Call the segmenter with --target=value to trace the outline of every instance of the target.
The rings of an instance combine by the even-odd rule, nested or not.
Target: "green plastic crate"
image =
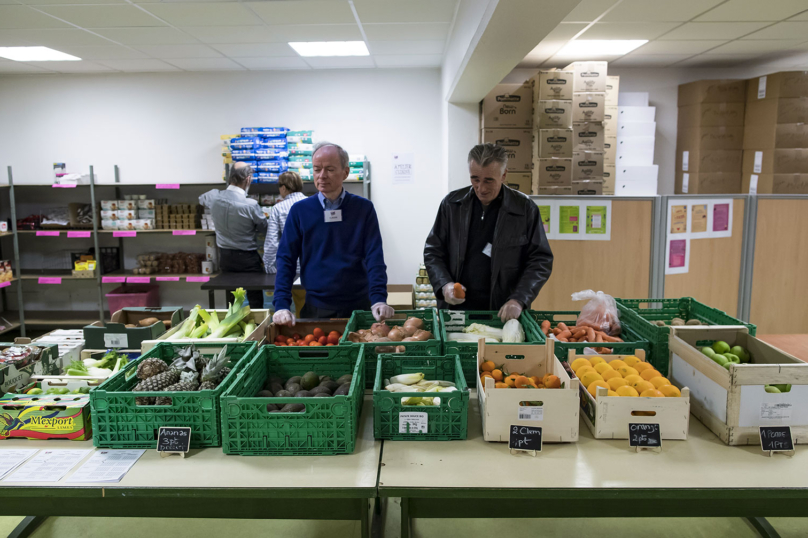
[[[654,325],[653,321],[662,321],[669,324],[676,316],[684,320],[697,319],[708,325],[735,326],[747,326],[750,336],[756,336],[756,326],[732,317],[724,312],[706,305],[690,297],[666,299],[616,299],[620,316],[621,322],[641,335],[651,343],[651,353],[653,357],[660,365],[654,364],[657,368],[664,367],[660,372],[667,372],[669,357],[669,345],[670,327]]]
[[[650,352],[650,342],[635,331],[623,324],[621,317],[622,331],[620,336],[625,342],[605,342],[601,343],[577,342],[554,342],[555,355],[561,362],[566,362],[570,349],[574,349],[576,354],[583,354],[585,348],[602,347],[612,349],[613,354],[633,355],[637,349],[643,349],[646,353],[646,360],[658,368]],[[545,320],[551,321],[551,328],[555,328],[558,323],[564,323],[570,326],[574,326],[580,311],[537,311],[531,310],[526,313],[535,322],[530,330],[535,330],[541,333],[540,323]]]
[[[466,342],[450,341],[447,335],[451,332],[462,332],[462,329],[474,323],[479,323],[496,328],[501,328],[505,325],[500,319],[497,311],[462,311],[440,310],[441,337],[443,344],[443,352],[447,355],[455,354],[459,356],[466,382],[470,386],[476,386],[476,380],[478,375],[477,362],[478,342]],[[523,312],[519,319],[525,333],[526,342],[519,344],[507,344],[510,345],[521,345],[542,344],[545,340],[541,333],[529,317]]]
[[[233,369],[214,390],[171,392],[172,405],[137,405],[134,398],[164,396],[170,394],[165,392],[131,392],[139,381],[134,374],[139,363],[145,359],[157,357],[169,364],[176,358],[175,350],[183,348],[184,344],[161,343],[139,358],[131,362],[122,370],[91,391],[90,398],[94,434],[93,438],[95,447],[121,449],[156,448],[159,427],[191,427],[191,447],[196,448],[220,446],[222,438],[220,419],[220,397],[233,382],[240,370],[244,368],[255,350],[256,342],[226,344],[230,358],[229,366]],[[218,355],[224,344],[194,344],[204,356]]]
[[[434,339],[421,342],[393,342],[389,345],[380,346],[366,343],[352,344],[348,339],[348,334],[363,329],[369,329],[376,321],[371,311],[354,311],[340,340],[340,345],[363,345],[365,349],[365,388],[372,390],[375,378],[377,358],[379,354],[376,349],[380,347],[405,346],[404,356],[439,356],[442,351],[442,344],[440,326],[436,309],[426,309],[422,310],[408,310],[396,311],[394,318],[386,320],[386,324],[390,326],[402,326],[408,317],[415,317],[424,320],[424,329],[434,334]]]
[[[421,441],[463,440],[467,438],[468,423],[469,390],[465,381],[459,357],[454,355],[431,357],[403,357],[391,354],[379,354],[377,361],[377,369],[373,393],[374,417],[374,435],[376,439],[411,441]],[[401,398],[425,396],[420,392],[391,392],[384,389],[384,380],[396,375],[421,372],[425,374],[425,379],[454,382],[458,390],[446,393],[429,393],[442,399],[439,406],[406,406],[401,404]],[[427,433],[400,433],[399,415],[403,412],[421,412],[427,415]]]
[[[347,454],[354,452],[364,394],[364,359],[362,346],[339,346],[303,348],[268,346],[261,347],[222,398],[223,451],[227,454],[254,455],[301,455],[305,456]],[[353,374],[349,395],[318,398],[277,398],[255,397],[270,376],[276,375],[284,379],[304,374],[309,371],[336,379],[346,374]],[[267,404],[303,403],[307,407],[303,413],[271,413],[267,411]]]

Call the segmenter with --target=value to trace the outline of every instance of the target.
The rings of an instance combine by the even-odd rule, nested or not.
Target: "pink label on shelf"
[[[6,281],[1,283],[0,284],[0,288],[2,288],[10,286],[11,282],[10,281]]]
[[[60,277],[42,277],[38,278],[38,283],[41,284],[61,284],[62,282],[62,278]]]
[[[141,284],[146,284],[150,283],[150,277],[127,277],[126,279],[126,283]]]
[[[204,283],[209,281],[211,277],[205,276],[188,276],[190,277],[186,277],[186,282],[195,282]]]
[[[175,236],[195,236],[196,234],[196,230],[173,230],[172,234]]]
[[[159,281],[174,282],[178,282],[180,279],[180,277],[155,277],[155,280],[159,282]]]
[[[113,237],[136,237],[137,233],[136,231],[120,230],[118,231],[113,231]]]
[[[68,231],[67,233],[67,237],[70,238],[90,238],[91,236],[91,232],[89,231]]]
[[[60,233],[59,231],[37,231],[35,236],[42,236],[57,237],[61,234]]]
[[[126,281],[126,277],[120,276],[121,277],[109,276],[103,276],[102,279],[102,283],[125,283]]]
[[[180,184],[176,183],[170,184],[172,183],[168,184],[156,184],[155,187],[157,189],[178,189],[180,188]]]
[[[55,188],[74,188],[78,185],[74,184],[53,184],[52,187]]]

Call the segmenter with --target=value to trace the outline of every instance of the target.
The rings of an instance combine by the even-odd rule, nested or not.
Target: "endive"
[[[396,384],[413,385],[421,381],[424,377],[424,373],[412,373],[410,374],[401,374],[390,378],[391,384]]]

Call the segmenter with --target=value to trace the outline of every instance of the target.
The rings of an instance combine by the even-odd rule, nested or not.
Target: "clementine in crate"
[[[545,377],[543,383],[546,388],[561,388],[561,381],[559,377],[551,374]]]
[[[672,385],[670,381],[667,378],[659,376],[660,377],[655,377],[649,380],[654,386],[655,388],[659,389],[664,386],[668,385]]]
[[[481,370],[485,372],[491,372],[496,368],[495,364],[491,361],[484,361],[481,365]]]
[[[504,377],[504,375],[501,369],[495,368],[495,369],[491,371],[492,376],[495,380],[495,381],[499,382],[503,381]]]

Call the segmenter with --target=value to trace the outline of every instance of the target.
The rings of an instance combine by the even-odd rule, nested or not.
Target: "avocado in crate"
[[[431,357],[402,357],[398,355],[382,354],[377,357],[377,369],[373,392],[374,418],[374,435],[376,439],[395,440],[454,440],[467,438],[468,423],[469,390],[466,384],[459,357],[454,355]]]
[[[291,347],[262,346],[244,368],[222,398],[223,450],[226,454],[253,455],[325,455],[348,454],[354,451],[364,393],[364,346],[343,346]]]
[[[440,325],[436,309],[397,311],[393,318],[377,323],[371,311],[354,311],[340,340],[341,345],[353,344],[365,346],[366,388],[372,389],[375,378],[377,356],[381,353],[395,353],[407,356],[436,356],[441,354]]]
[[[95,446],[101,448],[156,448],[159,427],[191,427],[191,448],[221,446],[220,397],[235,379],[236,373],[246,365],[255,347],[255,342],[248,343],[180,345],[162,342],[141,357],[128,363],[124,368],[90,392],[90,396]]]

